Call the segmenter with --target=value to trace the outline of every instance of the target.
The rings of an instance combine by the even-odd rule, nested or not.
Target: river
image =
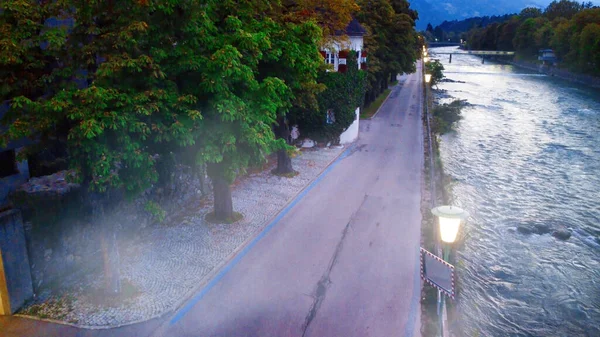
[[[463,228],[456,246],[457,256],[458,297],[456,303],[458,318],[450,327],[462,336],[600,336],[600,91],[507,65],[488,62],[482,65],[479,57],[455,54],[450,65],[447,55],[438,55],[448,79],[461,82],[445,82],[438,85],[451,97],[468,101],[471,105],[463,109],[463,119],[456,124],[455,131],[441,137],[440,151],[445,171],[452,178],[451,191],[453,203],[468,210],[472,215]],[[548,234],[522,234],[516,227],[536,225],[569,228],[573,234],[567,241],[561,241]],[[435,52],[448,51],[454,48],[436,48],[429,50],[435,59]],[[441,102],[452,100],[446,96]]]

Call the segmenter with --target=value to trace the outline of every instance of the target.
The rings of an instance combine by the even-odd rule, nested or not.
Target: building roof
[[[351,36],[364,36],[367,32],[365,28],[354,18],[353,18],[351,22],[348,25],[345,30],[346,35]]]

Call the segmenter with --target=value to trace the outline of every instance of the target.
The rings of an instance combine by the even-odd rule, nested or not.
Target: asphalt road
[[[260,235],[260,239],[245,250],[195,297],[173,314],[141,324],[112,330],[84,330],[20,318],[0,318],[0,329],[9,336],[219,336],[227,337],[248,336],[346,336],[420,336],[420,289],[419,266],[421,179],[423,164],[423,133],[421,121],[422,89],[420,72],[408,76],[403,85],[395,87],[375,118],[369,121],[361,121],[360,134],[357,144],[336,161],[317,182],[305,192],[269,231]]]
[[[421,180],[423,156],[421,113],[422,91],[420,74],[411,74],[403,85],[395,88],[374,119],[361,122],[360,138],[354,149],[343,158],[246,254],[204,294],[194,299],[192,303],[169,318],[153,336],[383,336],[420,336],[420,290],[419,265]]]

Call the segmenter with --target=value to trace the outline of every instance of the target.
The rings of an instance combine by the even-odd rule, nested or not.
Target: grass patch
[[[215,216],[214,212],[210,212],[205,216],[205,220],[210,223],[217,224],[231,224],[243,219],[243,215],[242,214],[237,212],[233,212],[233,216],[224,220],[216,219]]]
[[[19,311],[20,314],[37,317],[43,319],[65,320],[69,314],[73,311],[73,307],[74,297],[67,295],[63,296],[54,297],[42,303],[35,303]]]
[[[394,86],[398,84],[398,81],[396,80],[392,81],[389,83],[389,86]]]
[[[378,96],[369,106],[364,108],[361,113],[360,116],[361,119],[365,119],[370,118],[374,115],[382,104],[385,99],[387,98],[391,91],[391,89],[386,89],[383,93]]]

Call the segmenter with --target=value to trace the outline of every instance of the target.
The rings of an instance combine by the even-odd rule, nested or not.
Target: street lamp
[[[462,221],[468,219],[469,213],[461,208],[449,205],[451,206],[440,206],[436,207],[431,210],[434,215],[438,217],[440,237],[442,242],[446,244],[442,245],[443,258],[444,261],[449,262],[449,256],[451,245],[456,239],[459,228]],[[443,329],[443,319],[446,315],[445,311],[446,309],[445,304],[445,298],[438,293],[438,312],[440,319],[440,329]]]
[[[444,261],[448,262],[451,245],[455,240],[460,226],[460,223],[468,218],[469,214],[468,212],[458,207],[452,206],[439,206],[432,209],[432,213],[438,217],[440,237],[442,242],[446,243],[446,249],[442,249]]]
[[[431,59],[427,56],[426,55],[423,59],[425,63],[429,62],[430,60]]]
[[[469,214],[468,212],[458,207],[452,206],[440,206],[432,209],[432,213],[438,217],[439,221],[439,227],[442,241],[448,243],[452,243],[455,241],[461,222],[467,218],[468,218]]]
[[[430,83],[432,75],[430,74],[425,74],[425,81],[426,83]]]

